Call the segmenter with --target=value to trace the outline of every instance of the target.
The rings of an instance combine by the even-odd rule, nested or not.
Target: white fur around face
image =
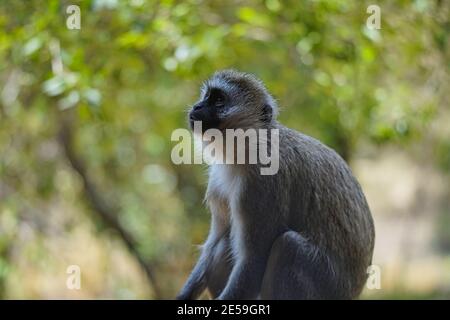
[[[235,261],[242,257],[245,253],[243,245],[243,233],[241,220],[240,203],[240,197],[243,190],[243,177],[239,175],[238,170],[231,165],[214,165],[210,167],[209,178],[209,184],[208,189],[219,197],[227,202],[230,211],[229,214],[231,228],[230,233],[232,252],[232,256]]]

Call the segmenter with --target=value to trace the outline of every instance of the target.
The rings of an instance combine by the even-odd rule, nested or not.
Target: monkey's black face
[[[204,132],[209,129],[214,128],[220,129],[221,120],[222,116],[229,107],[229,98],[226,93],[222,90],[215,88],[209,88],[203,98],[197,103],[193,106],[189,113],[189,121],[191,129],[194,129],[194,121],[202,121],[202,131]]]

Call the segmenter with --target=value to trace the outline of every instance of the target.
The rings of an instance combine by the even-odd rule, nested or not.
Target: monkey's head
[[[200,99],[192,108],[189,113],[189,122],[192,129],[195,121],[201,121],[203,131],[213,128],[221,130],[230,129],[268,128],[274,122],[277,112],[277,106],[275,101],[266,89],[262,82],[252,75],[231,70],[223,70],[215,73],[211,78],[204,82],[201,91]]]

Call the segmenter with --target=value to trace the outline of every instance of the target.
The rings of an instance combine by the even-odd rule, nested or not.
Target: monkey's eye
[[[215,100],[214,105],[217,107],[223,107],[225,104],[225,99],[222,97],[217,97]]]
[[[207,99],[211,105],[215,107],[220,107],[218,108],[225,106],[226,99],[225,98],[224,93],[217,89],[211,89],[207,96]]]

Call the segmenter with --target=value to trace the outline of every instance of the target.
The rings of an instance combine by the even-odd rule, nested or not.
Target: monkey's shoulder
[[[292,129],[280,125],[280,160],[291,162],[290,164],[300,166],[304,163],[304,167],[312,167],[332,165],[338,169],[342,169],[348,172],[348,165],[337,152],[317,139]]]
[[[325,195],[330,193],[335,194],[345,194],[349,196],[354,193],[363,198],[361,187],[357,181],[350,168],[340,155],[332,149],[316,139],[291,129],[287,128],[283,128],[280,132],[280,178],[288,179],[291,185],[296,189],[307,191],[315,190],[319,194]]]

